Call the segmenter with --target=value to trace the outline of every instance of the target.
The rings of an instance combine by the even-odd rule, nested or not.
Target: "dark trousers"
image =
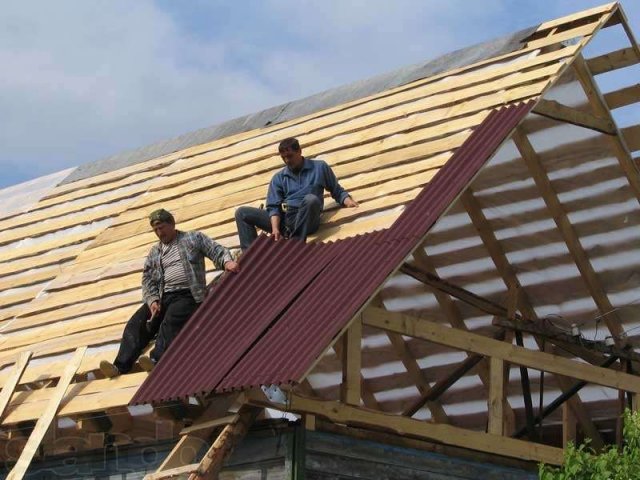
[[[122,374],[130,371],[138,357],[157,333],[156,344],[150,355],[153,360],[157,362],[166,350],[190,317],[195,311],[198,305],[188,290],[181,291],[164,293],[161,302],[161,310],[151,322],[147,323],[151,315],[149,308],[145,303],[137,310],[127,323],[123,335],[117,357],[113,363]]]
[[[304,198],[302,203],[299,208],[294,209],[290,208],[285,212],[283,225],[281,225],[281,233],[287,234],[289,238],[306,241],[307,236],[317,231],[320,223],[320,217],[322,209],[320,200],[316,195],[308,194]],[[257,237],[256,227],[271,234],[272,230],[269,214],[266,210],[245,206],[237,209],[235,213],[237,228],[240,240],[240,247],[244,252]]]

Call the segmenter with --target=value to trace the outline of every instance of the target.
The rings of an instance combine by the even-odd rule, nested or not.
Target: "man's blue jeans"
[[[320,223],[321,207],[320,199],[316,196],[312,194],[308,194],[304,198],[302,203],[298,209],[289,208],[284,214],[284,225],[281,225],[281,234],[288,234],[289,238],[293,238],[304,242],[309,235],[314,233],[318,228]],[[242,251],[245,251],[257,237],[256,227],[264,231],[271,233],[272,229],[269,214],[267,210],[244,206],[237,209],[235,215],[240,244]]]

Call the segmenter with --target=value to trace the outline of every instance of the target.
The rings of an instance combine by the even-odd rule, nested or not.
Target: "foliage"
[[[640,479],[640,413],[627,410],[624,414],[624,445],[621,450],[615,446],[611,446],[598,453],[594,452],[589,446],[589,441],[577,447],[573,444],[568,445],[565,451],[564,462],[561,467],[555,468],[540,463],[539,470],[539,480],[627,480]]]

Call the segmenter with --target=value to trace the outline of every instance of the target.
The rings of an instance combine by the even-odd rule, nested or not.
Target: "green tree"
[[[627,480],[640,479],[640,414],[627,410],[624,414],[624,427],[623,431],[624,443],[622,449],[611,446],[598,453],[594,452],[589,446],[589,441],[577,447],[573,444],[569,444],[565,451],[564,462],[561,467],[551,467],[541,463],[539,467],[539,480]]]

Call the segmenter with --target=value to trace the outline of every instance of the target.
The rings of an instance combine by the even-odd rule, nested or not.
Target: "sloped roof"
[[[389,228],[494,108],[513,102],[563,97],[556,93],[582,89],[567,67],[578,59],[587,43],[602,28],[620,21],[618,4],[611,4],[542,24],[508,52],[275,125],[236,134],[164,156],[52,188],[23,213],[0,218],[0,345],[1,383],[9,377],[8,368],[22,350],[35,352],[21,382],[25,383],[55,378],[64,367],[70,352],[78,346],[90,346],[78,374],[94,373],[100,360],[113,358],[125,323],[140,301],[140,274],[145,255],[155,238],[148,228],[146,213],[158,205],[173,210],[182,229],[199,229],[231,248],[238,247],[233,214],[237,205],[262,203],[270,177],[282,166],[274,145],[285,136],[299,136],[307,156],[320,156],[332,165],[342,182],[360,202],[360,209],[336,209],[328,202],[321,228],[312,240],[331,242]],[[525,120],[524,129],[544,142],[535,145],[557,191],[591,260],[620,248],[629,254],[628,260],[596,264],[596,271],[616,307],[629,302],[640,283],[633,272],[640,221],[635,189],[629,187],[632,170],[622,173],[610,135],[570,125],[536,115]],[[540,315],[559,311],[571,322],[593,308],[576,266],[557,272],[556,263],[571,264],[572,260],[519,154],[511,144],[504,147],[474,182],[480,211],[488,215],[483,233],[493,228],[509,262]],[[504,301],[504,285],[474,223],[457,202],[429,235],[426,247],[440,275],[497,301]],[[379,335],[367,333],[363,341],[369,348],[363,355],[365,387],[386,412],[400,412],[416,395],[414,378],[399,364],[396,350]],[[128,404],[147,375],[137,372],[111,380],[78,377],[73,396],[61,407],[61,416]],[[425,288],[396,274],[381,291],[389,308],[413,312],[446,322],[445,310]],[[446,409],[461,423],[477,428],[487,407],[478,378],[469,378],[446,399]],[[440,349],[406,342],[427,379],[431,381],[450,371],[460,358]],[[52,388],[16,393],[1,424],[37,419]],[[338,366],[333,354],[324,356],[310,382],[326,398],[334,396]],[[452,302],[459,319],[486,333],[490,320],[460,302]],[[620,53],[587,61],[589,67],[622,68],[615,58],[632,58],[624,44]],[[570,105],[588,114],[609,115],[593,110],[583,95]],[[604,317],[618,315],[632,326],[634,309],[626,308]],[[594,408],[607,414],[610,403],[594,395]],[[635,103],[617,91],[617,106]],[[588,222],[583,218],[599,208]]]
[[[420,242],[431,227],[457,197],[491,155],[532,108],[534,101],[492,111],[416,198],[388,229],[331,243],[303,245],[294,241],[274,242],[262,235],[243,257],[241,273],[226,275],[216,286],[134,397],[131,403],[148,403],[195,395],[274,384],[299,383],[311,366],[373,294]]]

